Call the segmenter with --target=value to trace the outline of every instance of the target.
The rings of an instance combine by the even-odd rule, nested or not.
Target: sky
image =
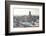
[[[18,5],[13,8],[14,10],[13,9],[13,14],[14,16],[18,16],[29,15],[29,11],[31,11],[31,15],[37,15],[35,16],[39,15],[39,8],[34,8],[30,6],[24,6]]]

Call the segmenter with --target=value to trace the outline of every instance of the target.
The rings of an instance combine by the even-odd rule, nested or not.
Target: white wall
[[[0,0],[0,36],[5,36],[4,34],[5,34],[5,0]],[[45,31],[45,34],[28,34],[28,35],[18,35],[18,36],[46,36],[46,31]],[[46,0],[19,0],[19,1],[28,1],[28,2],[45,2],[46,3]],[[46,6],[46,4],[45,5]],[[45,8],[46,9],[46,7]],[[46,18],[46,16],[45,17]],[[18,1],[18,0],[17,0]],[[46,12],[45,12],[46,13]],[[45,15],[46,15],[46,14]],[[46,19],[45,20],[46,20]],[[46,26],[45,27],[46,27]]]

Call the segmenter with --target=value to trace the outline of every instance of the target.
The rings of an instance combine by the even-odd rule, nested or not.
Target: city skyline
[[[18,16],[29,15],[29,11],[30,11],[32,15],[38,16],[39,14],[39,10],[37,9],[14,9],[14,13],[13,14],[14,16]]]

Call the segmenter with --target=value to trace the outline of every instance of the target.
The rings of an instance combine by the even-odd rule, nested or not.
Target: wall
[[[0,36],[5,36],[4,34],[5,34],[5,0],[0,0]],[[46,31],[45,31],[45,34],[28,34],[28,35],[18,35],[18,36],[46,36]],[[45,2],[46,3],[46,0],[16,0],[16,1],[28,1],[28,2]],[[45,27],[46,27],[46,24]],[[46,6],[46,4],[45,5]],[[46,9],[46,7],[45,8]],[[45,12],[46,13],[46,12]],[[45,15],[46,15],[46,14]],[[46,17],[45,18],[46,18]],[[46,19],[45,20],[46,20]]]

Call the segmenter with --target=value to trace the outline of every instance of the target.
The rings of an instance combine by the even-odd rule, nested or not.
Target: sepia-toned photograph
[[[37,8],[14,8],[13,17],[13,26],[14,28],[19,27],[39,27],[39,9]]]

